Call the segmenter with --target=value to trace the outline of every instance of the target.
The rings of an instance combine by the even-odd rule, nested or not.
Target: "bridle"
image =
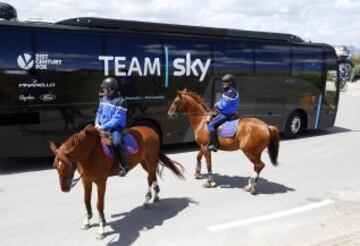
[[[197,115],[201,116],[206,115],[210,115],[208,114],[212,111],[209,112],[209,111],[202,112],[204,111],[187,112],[178,112],[183,109],[180,109],[180,106],[183,106],[183,98],[181,97],[178,98],[180,99],[175,102],[174,100],[175,105],[175,109],[174,114],[177,115]]]
[[[75,179],[74,178],[75,171],[77,167],[77,160],[74,156],[70,156],[64,155],[68,162],[69,161],[71,163],[72,171],[70,176],[64,177],[60,177],[60,181],[67,182],[65,181],[71,180],[71,188],[75,187],[78,182],[83,176],[83,174],[80,174],[80,177],[79,177]]]

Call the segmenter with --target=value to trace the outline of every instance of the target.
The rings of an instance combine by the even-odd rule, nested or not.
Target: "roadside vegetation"
[[[353,55],[352,60],[355,66],[355,70],[357,74],[358,73],[360,72],[360,55],[356,55],[358,56],[354,56]]]

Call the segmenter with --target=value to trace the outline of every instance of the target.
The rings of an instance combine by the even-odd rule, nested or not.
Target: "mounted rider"
[[[96,115],[95,123],[95,127],[100,130],[109,131],[111,132],[112,140],[114,147],[114,153],[119,162],[119,176],[125,176],[129,169],[128,164],[126,159],[126,155],[125,150],[122,145],[122,140],[126,123],[126,116],[127,108],[125,100],[121,95],[119,90],[119,86],[117,80],[111,77],[105,78],[100,86],[104,94],[100,101],[98,109]]]
[[[235,78],[232,74],[227,74],[222,77],[223,92],[219,101],[215,105],[216,115],[208,124],[208,128],[210,135],[210,139],[209,143],[207,147],[210,151],[216,152],[219,144],[218,140],[217,131],[217,127],[229,120],[236,115],[240,103],[239,94],[234,87]]]

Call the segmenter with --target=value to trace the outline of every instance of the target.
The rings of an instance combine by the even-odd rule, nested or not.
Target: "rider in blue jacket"
[[[112,140],[115,148],[115,154],[119,161],[119,176],[125,176],[129,169],[124,148],[121,146],[123,134],[126,124],[126,117],[127,107],[124,99],[118,90],[118,82],[113,78],[109,77],[104,79],[101,85],[101,90],[102,88],[104,94],[100,101],[96,116],[95,122],[95,126],[100,130],[110,131],[112,136]]]
[[[208,125],[208,129],[210,133],[210,140],[208,146],[208,150],[216,152],[219,144],[218,141],[217,131],[217,127],[227,121],[236,114],[240,102],[238,93],[233,86],[235,79],[234,75],[228,74],[222,77],[223,88],[223,92],[219,101],[215,105],[215,107],[217,114]]]

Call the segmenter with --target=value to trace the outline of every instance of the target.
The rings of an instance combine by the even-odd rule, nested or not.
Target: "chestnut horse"
[[[256,193],[256,187],[259,175],[265,165],[261,160],[261,154],[267,146],[271,162],[276,167],[280,140],[278,129],[274,126],[268,125],[264,122],[255,118],[242,118],[238,123],[235,135],[232,137],[219,137],[219,149],[226,151],[234,151],[240,149],[254,165],[254,171],[249,180],[248,185],[243,188],[252,194]],[[200,145],[200,150],[197,156],[197,164],[195,177],[201,177],[200,171],[201,159],[204,154],[207,164],[208,178],[204,186],[208,188],[216,185],[212,173],[211,153],[207,148],[210,136],[207,127],[207,120],[208,115],[213,113],[208,105],[206,104],[201,96],[194,92],[185,90],[178,91],[177,95],[171,105],[168,111],[168,116],[173,117],[179,112],[186,112],[194,133],[196,142]]]
[[[99,229],[96,238],[101,239],[105,237],[104,228],[106,224],[104,213],[104,197],[106,189],[106,182],[108,177],[117,174],[117,167],[116,160],[110,158],[103,152],[99,135],[101,133],[95,127],[88,125],[85,129],[80,132],[73,135],[64,143],[58,149],[54,143],[50,141],[50,147],[55,155],[54,165],[59,175],[61,191],[69,192],[73,185],[73,177],[76,169],[81,174],[84,191],[84,199],[86,210],[86,215],[81,228],[85,230],[90,228],[90,220],[92,216],[91,200],[92,184],[95,183],[98,191],[97,207],[99,215]],[[153,188],[155,202],[159,201],[158,194],[160,190],[157,181],[156,171],[158,170],[158,163],[169,168],[177,177],[183,179],[183,167],[178,163],[171,160],[160,151],[160,141],[159,136],[153,129],[143,126],[137,126],[129,129],[128,132],[133,136],[137,143],[139,150],[134,154],[127,156],[127,158],[130,170],[134,168],[140,162],[142,167],[148,174],[147,180],[148,182],[148,189],[145,198],[144,206],[147,207],[152,197],[151,188]]]

